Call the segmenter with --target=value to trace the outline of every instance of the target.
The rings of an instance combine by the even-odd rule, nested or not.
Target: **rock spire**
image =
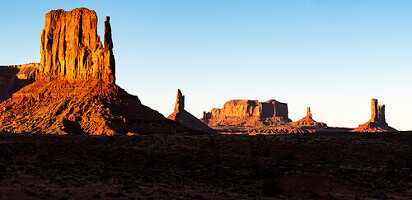
[[[184,107],[184,97],[181,92],[180,89],[178,89],[175,107],[174,112],[167,117],[167,118],[172,120],[178,122],[184,126],[185,126],[194,130],[196,130],[211,134],[215,134],[216,132],[190,113],[185,110]]]
[[[352,130],[354,132],[395,132],[396,130],[388,125],[386,122],[385,111],[385,105],[378,105],[378,100],[374,98],[372,99],[371,100],[371,119],[367,122],[364,124],[358,125],[360,126]]]
[[[178,89],[177,94],[177,95],[174,111],[176,112],[183,111],[184,109],[184,97],[181,92],[180,89]]]

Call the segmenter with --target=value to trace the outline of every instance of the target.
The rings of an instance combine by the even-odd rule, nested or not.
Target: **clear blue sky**
[[[77,7],[86,7],[96,11],[99,19],[99,33],[102,37],[104,17],[111,16],[111,20],[117,71],[117,83],[129,92],[138,96],[143,103],[167,116],[173,111],[177,88],[181,89],[186,97],[186,110],[200,118],[203,111],[209,111],[214,107],[222,107],[225,102],[231,99],[256,99],[262,101],[273,99],[288,103],[290,118],[294,121],[304,117],[307,105],[311,107],[314,119],[332,126],[356,127],[370,118],[370,98],[378,98],[380,104],[385,104],[387,122],[398,130],[412,130],[412,1],[388,0],[293,0],[148,0],[142,1],[64,0],[12,1],[0,0],[0,65],[19,64],[39,61],[40,32],[44,25],[44,16],[49,10],[58,9],[71,10]]]

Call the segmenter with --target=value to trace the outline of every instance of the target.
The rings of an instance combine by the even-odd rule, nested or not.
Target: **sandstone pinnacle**
[[[176,101],[174,111],[176,112],[183,111],[184,109],[184,97],[181,92],[180,89],[178,89]]]
[[[352,130],[352,132],[393,132],[397,131],[397,130],[391,127],[386,123],[385,110],[385,105],[378,105],[378,100],[373,98],[372,100],[371,98],[371,118],[369,121],[364,124],[359,125],[358,127]]]
[[[185,126],[194,130],[198,130],[207,133],[211,134],[215,134],[216,132],[190,113],[185,110],[184,107],[184,97],[181,92],[180,89],[178,89],[175,107],[174,112],[167,117],[167,118],[180,123]]]

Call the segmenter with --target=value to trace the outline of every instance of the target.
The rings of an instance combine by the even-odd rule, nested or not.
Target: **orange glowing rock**
[[[386,123],[385,112],[385,105],[378,105],[378,100],[376,99],[371,99],[371,119],[367,122],[364,124],[358,125],[360,126],[352,130],[352,132],[396,132],[397,130],[391,127]]]
[[[236,126],[246,126],[269,125],[276,125],[285,124],[291,121],[288,117],[288,108],[286,103],[282,103],[275,100],[269,100],[266,102],[261,102],[254,100],[230,100],[224,104],[223,108],[219,109],[213,108],[211,112],[204,112],[204,116],[201,120],[205,123],[212,127],[217,126],[223,126],[227,125]]]

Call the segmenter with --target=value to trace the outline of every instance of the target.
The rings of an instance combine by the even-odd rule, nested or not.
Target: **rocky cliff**
[[[220,109],[214,108],[209,112],[204,114],[202,121],[212,127],[217,126],[245,126],[268,125],[278,125],[287,123],[291,121],[288,117],[288,108],[286,103],[282,103],[275,100],[269,100],[265,102],[260,102],[256,100],[230,100],[224,104],[223,108]]]
[[[39,67],[39,63],[30,63],[28,64],[20,65],[0,66],[0,103],[12,97],[12,94],[16,92],[25,86],[34,82],[37,71]]]
[[[189,128],[211,134],[215,134],[216,132],[203,123],[197,118],[190,113],[185,110],[184,107],[185,104],[184,97],[179,89],[178,89],[175,107],[173,113],[166,118],[176,121]]]
[[[97,33],[97,17],[95,11],[84,8],[78,8],[67,12],[61,9],[51,11],[46,14],[45,25],[41,33],[41,45],[40,49],[41,53],[41,66],[39,70],[39,76],[36,77],[37,80],[95,80],[102,80],[106,82],[115,83],[115,64],[112,50],[113,44],[111,34],[110,18],[106,16],[105,27],[105,36],[104,34],[105,43],[104,47]]]
[[[371,119],[367,122],[364,124],[358,125],[360,126],[352,130],[352,132],[396,132],[397,130],[391,127],[386,123],[385,110],[385,105],[378,105],[378,100],[376,99],[371,99]]]
[[[46,14],[46,23],[41,35],[41,64],[35,82],[14,93],[11,98],[0,104],[0,132],[21,133],[74,134],[107,135],[164,134],[193,134],[200,133],[187,128],[176,122],[167,119],[156,111],[142,105],[138,97],[129,94],[115,84],[114,62],[112,50],[113,46],[110,30],[111,29],[108,16],[105,22],[105,46],[103,47],[96,32],[97,24],[97,17],[94,11],[83,8],[79,8],[72,11],[54,10]]]

